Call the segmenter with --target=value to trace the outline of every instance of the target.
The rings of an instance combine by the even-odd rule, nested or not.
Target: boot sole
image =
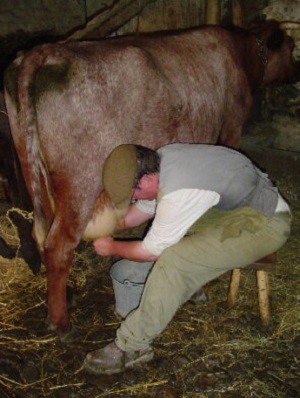
[[[136,359],[131,361],[129,361],[126,363],[125,364],[125,369],[130,368],[137,364],[144,363],[151,361],[153,359],[154,355],[153,351],[149,351],[144,354]]]
[[[150,351],[141,356],[134,360],[129,361],[125,364],[124,368],[122,367],[111,369],[103,369],[103,368],[91,365],[88,361],[85,360],[83,365],[86,370],[90,373],[94,374],[95,375],[111,375],[123,372],[127,369],[131,368],[138,364],[143,363],[149,362],[153,359],[154,355],[153,351]]]

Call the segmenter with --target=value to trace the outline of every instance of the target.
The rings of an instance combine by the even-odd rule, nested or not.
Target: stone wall
[[[268,20],[274,19],[282,22],[284,27],[289,35],[293,37],[296,45],[294,53],[296,59],[300,60],[300,4],[299,0],[270,0],[269,5],[261,10],[261,14]]]
[[[279,149],[300,152],[300,82],[297,83],[270,88],[263,90],[260,97],[256,102],[256,106],[258,109],[258,113],[254,113],[248,124],[248,130],[253,131],[257,130],[261,138],[261,145],[268,146]],[[299,0],[270,0],[268,6],[261,10],[261,14],[268,20],[275,19],[282,22],[288,34],[294,38],[296,46],[295,45],[294,56],[300,62],[300,4]]]

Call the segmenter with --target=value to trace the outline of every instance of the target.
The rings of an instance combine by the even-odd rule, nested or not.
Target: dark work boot
[[[89,372],[98,375],[105,374],[109,375],[122,372],[128,368],[134,367],[136,365],[140,363],[144,363],[152,360],[154,355],[151,346],[147,349],[139,351],[135,351],[127,352],[123,351],[113,342],[103,348],[92,352],[87,355],[84,361],[84,368]]]

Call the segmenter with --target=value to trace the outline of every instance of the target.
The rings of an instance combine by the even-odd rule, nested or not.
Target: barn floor
[[[87,352],[104,346],[114,338],[120,320],[114,314],[114,296],[108,271],[111,264],[109,259],[101,260],[95,255],[91,246],[83,243],[77,253],[75,263],[71,273],[69,283],[73,296],[70,312],[78,333],[76,341],[67,345],[48,332],[45,324],[46,310],[44,268],[41,275],[33,276],[21,258],[9,260],[0,257],[0,397],[53,398],[151,397],[166,398],[293,398],[300,397],[300,291],[299,286],[300,266],[300,153],[268,148],[262,145],[261,140],[245,136],[242,147],[262,168],[266,168],[290,203],[294,214],[292,234],[287,244],[279,251],[279,263],[270,275],[272,314],[272,325],[266,329],[261,326],[256,295],[255,276],[252,271],[244,271],[237,305],[229,310],[226,305],[226,295],[230,274],[226,274],[205,287],[209,301],[198,305],[187,304],[183,306],[165,331],[154,343],[155,358],[153,362],[120,375],[95,377],[86,374],[82,368],[82,362]],[[7,223],[8,238],[17,244],[13,228]]]

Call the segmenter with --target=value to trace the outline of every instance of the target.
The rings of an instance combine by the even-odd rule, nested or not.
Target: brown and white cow
[[[42,45],[34,48],[11,65],[6,72],[5,79],[6,104],[13,138],[22,167],[22,171],[34,206],[34,236],[40,249],[47,272],[48,294],[48,318],[51,326],[63,337],[70,329],[66,305],[66,284],[75,249],[82,237],[94,238],[112,233],[118,216],[101,192],[102,162],[114,147],[123,143],[138,143],[155,149],[170,142],[219,143],[234,147],[239,147],[242,127],[248,115],[255,91],[261,86],[290,79],[295,69],[292,57],[293,41],[274,22],[252,31],[237,29],[230,30],[215,26],[197,28],[184,31],[114,38],[95,42],[74,42]]]

